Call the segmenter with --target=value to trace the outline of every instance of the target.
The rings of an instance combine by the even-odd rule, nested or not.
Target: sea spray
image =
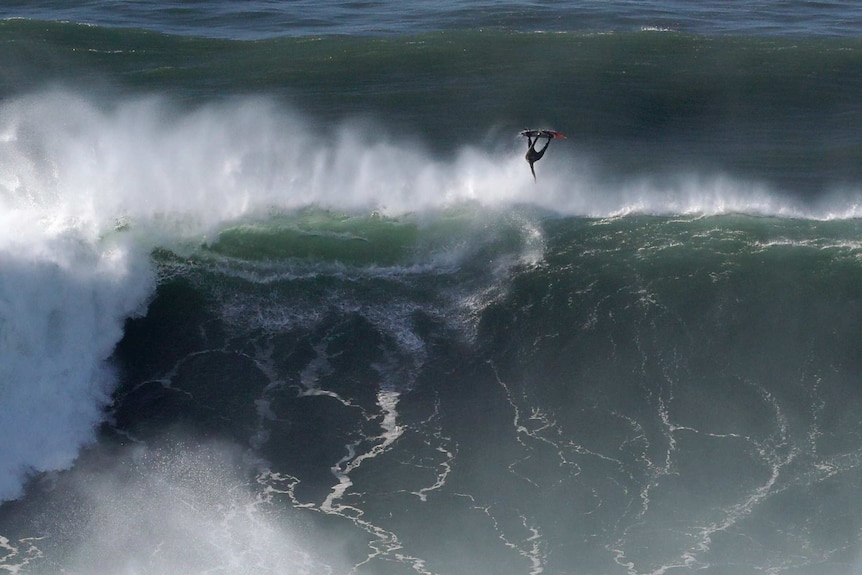
[[[79,172],[89,168],[73,164],[74,149],[86,143],[63,141],[76,131],[60,121],[61,110],[70,111],[76,106],[55,106],[38,99],[31,102],[10,102],[0,108],[0,282],[0,433],[5,438],[0,449],[0,501],[18,497],[29,473],[65,468],[74,461],[81,446],[92,441],[117,378],[106,361],[121,337],[124,318],[141,311],[155,285],[147,253],[120,235],[111,236],[110,211],[99,211],[101,200],[92,196],[93,187],[64,178],[69,169]]]
[[[482,148],[455,140],[448,160],[437,156],[423,144],[422,134],[397,134],[367,121],[346,121],[324,128],[276,99],[265,97],[235,97],[190,107],[160,96],[125,96],[106,102],[58,89],[7,101],[0,109],[0,194],[15,205],[34,204],[54,207],[46,217],[61,226],[64,219],[88,226],[87,232],[94,235],[115,226],[117,218],[129,218],[138,232],[151,227],[176,237],[202,237],[227,222],[275,210],[293,210],[311,205],[327,209],[395,215],[441,209],[467,201],[494,208],[527,203],[560,215],[602,217],[633,213],[712,215],[742,213],[823,219],[855,217],[859,212],[853,186],[832,190],[813,202],[789,196],[766,180],[745,179],[717,170],[681,169],[672,174],[606,176],[595,156],[576,138],[554,143],[538,166],[535,183],[523,158],[523,142],[514,133]]]
[[[8,548],[19,554],[1,563],[7,571],[39,575],[57,573],[56,564],[39,560],[47,556],[62,563],[64,572],[106,575],[153,573],[176,575],[214,573],[251,574],[288,573],[299,575],[345,573],[346,566],[336,571],[332,565],[338,561],[331,552],[326,554],[329,565],[323,564],[312,526],[273,505],[273,495],[256,493],[256,473],[239,447],[215,441],[199,442],[175,437],[157,446],[134,445],[120,450],[105,446],[88,451],[70,471],[54,479],[54,489],[42,494],[53,522],[62,526],[48,537],[27,541],[0,541],[0,552]]]
[[[80,175],[92,169],[90,162],[81,163],[79,148],[87,148],[88,140],[80,134],[86,118],[74,113],[64,122],[62,112],[82,112],[81,103],[76,100],[38,99],[6,103],[0,110],[0,165],[0,206],[2,213],[0,232],[0,432],[5,439],[0,449],[0,500],[16,499],[30,473],[66,468],[75,460],[81,447],[93,441],[117,378],[107,361],[121,337],[124,319],[142,311],[155,286],[155,275],[149,261],[148,250],[112,228],[117,215],[106,195],[98,196],[99,180],[85,181]]]

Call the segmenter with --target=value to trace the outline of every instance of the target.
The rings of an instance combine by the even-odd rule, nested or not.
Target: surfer
[[[528,140],[528,149],[525,157],[530,166],[531,171],[535,182],[536,176],[533,164],[542,158],[553,137],[552,135],[543,133],[535,134],[535,140],[530,134],[525,134]],[[537,151],[535,147],[539,139],[544,137],[548,139],[542,149]]]

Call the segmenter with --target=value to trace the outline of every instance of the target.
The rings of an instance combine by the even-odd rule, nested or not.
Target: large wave
[[[107,362],[129,316],[143,312],[158,281],[149,254],[156,245],[178,250],[205,242],[228,224],[313,205],[326,209],[394,215],[428,213],[468,201],[490,209],[528,203],[556,213],[602,216],[624,213],[705,213],[743,212],[804,217],[855,217],[859,212],[852,195],[814,208],[787,202],[762,184],[738,182],[718,174],[690,174],[612,183],[600,181],[591,171],[588,157],[578,156],[579,142],[555,142],[537,168],[538,182],[534,182],[522,157],[522,142],[514,136],[489,150],[469,146],[458,150],[450,160],[439,159],[421,145],[421,135],[400,136],[362,122],[344,124],[328,139],[310,122],[271,100],[252,97],[188,108],[154,96],[104,102],[57,90],[4,102],[0,108],[0,342],[0,433],[7,438],[0,450],[0,500],[18,497],[29,473],[69,467],[81,447],[92,441],[117,379]]]

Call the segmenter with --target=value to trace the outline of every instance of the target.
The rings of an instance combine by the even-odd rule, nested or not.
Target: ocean
[[[0,14],[0,572],[18,575],[477,575],[859,575],[862,569],[862,10],[858,2],[512,1],[112,1],[6,0]],[[531,176],[520,129],[560,130]]]

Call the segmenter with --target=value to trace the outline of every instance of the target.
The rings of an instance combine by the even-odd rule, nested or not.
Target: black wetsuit
[[[533,165],[536,161],[540,160],[548,147],[552,138],[551,136],[537,135],[534,141],[529,135],[528,137],[528,150],[525,157],[530,166],[531,172],[535,181],[536,177]],[[537,151],[535,148],[536,144],[541,137],[546,137],[547,141],[542,149]]]

